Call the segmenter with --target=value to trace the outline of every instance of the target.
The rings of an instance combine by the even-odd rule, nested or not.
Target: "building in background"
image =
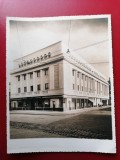
[[[80,56],[76,57],[73,51],[67,50],[63,43],[60,41],[58,42],[38,51],[28,55],[15,60],[15,66],[14,70],[10,72],[11,82],[11,98],[10,100],[12,109],[20,109],[43,110],[57,110],[61,111],[78,109],[83,108],[95,106],[107,105],[109,97],[109,85],[107,81],[104,76],[84,60]]]

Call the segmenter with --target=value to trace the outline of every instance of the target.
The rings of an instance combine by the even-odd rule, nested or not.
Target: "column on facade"
[[[30,88],[29,83],[30,77],[28,73],[26,75],[26,80],[27,88],[27,92],[30,92]]]
[[[99,96],[100,94],[100,89],[101,91],[100,85],[100,81],[99,84]]]
[[[36,92],[37,90],[36,77],[36,72],[33,71],[33,91]]]
[[[99,92],[98,82],[97,80],[97,96]]]
[[[81,76],[82,76],[81,72],[79,72],[79,89],[81,92]]]
[[[75,75],[75,90],[77,90],[77,71],[76,70],[74,71]]]
[[[89,81],[89,77],[87,75],[87,93],[88,91],[88,87],[89,89],[88,85]]]
[[[90,92],[91,94],[91,78],[90,76],[89,80]]]
[[[85,92],[85,75],[83,73],[83,92]]]
[[[22,75],[20,75],[20,83],[21,93],[25,92],[24,91],[22,80]]]
[[[99,81],[98,84],[98,95],[100,91]]]
[[[89,76],[87,82],[88,88],[87,90],[89,94]]]
[[[93,93],[93,79],[91,77],[91,93]]]
[[[87,92],[87,76],[85,74],[85,92]]]
[[[95,92],[95,80],[93,78],[93,95]]]
[[[41,82],[41,90],[42,92],[45,88],[44,87],[44,77],[43,79],[44,75],[44,70],[40,70],[40,74]]]
[[[100,96],[102,92],[102,83],[100,83]]]

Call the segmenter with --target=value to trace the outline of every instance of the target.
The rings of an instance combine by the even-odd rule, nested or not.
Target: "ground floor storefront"
[[[72,110],[84,108],[100,106],[106,106],[108,102],[108,100],[106,99],[94,98],[84,97],[80,97],[74,98],[76,97],[54,96],[48,97],[31,97],[15,99],[11,99],[10,102],[10,110],[44,110],[59,111]]]

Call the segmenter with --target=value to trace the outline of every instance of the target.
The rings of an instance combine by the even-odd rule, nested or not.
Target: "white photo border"
[[[8,154],[15,153],[20,153],[41,152],[91,152],[112,153],[116,153],[116,145],[115,124],[115,117],[114,96],[113,70],[112,45],[111,24],[111,15],[89,15],[87,16],[70,16],[54,17],[34,18],[27,18],[11,17],[7,17],[6,22],[6,88],[7,96],[6,94],[7,106],[7,152]],[[9,53],[9,28],[10,30],[9,22],[10,20],[29,21],[43,21],[64,20],[85,19],[95,19],[97,18],[108,18],[108,22],[109,42],[109,57],[110,63],[109,67],[111,82],[111,90],[112,114],[112,132],[113,136],[112,140],[108,140],[90,139],[69,138],[42,138],[14,139],[10,139],[10,123],[9,104],[9,79],[8,77],[9,73],[8,66],[9,60],[8,62],[7,56]]]

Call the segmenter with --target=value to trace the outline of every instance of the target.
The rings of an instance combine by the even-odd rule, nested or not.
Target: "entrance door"
[[[35,110],[35,106],[36,104],[34,100],[31,100],[31,110]]]

